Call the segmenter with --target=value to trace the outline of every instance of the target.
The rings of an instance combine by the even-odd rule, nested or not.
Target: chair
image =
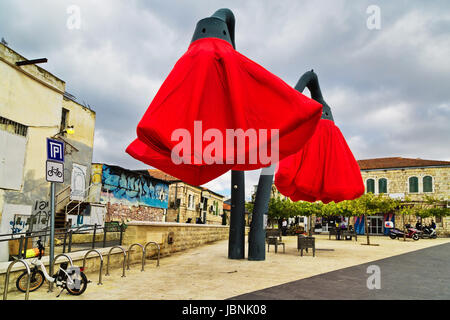
[[[331,227],[329,230],[329,240],[331,240],[331,236],[334,235],[336,236],[336,240],[337,239],[337,235],[338,231],[336,227]]]
[[[303,249],[305,249],[307,253],[309,248],[313,249],[313,257],[315,257],[315,238],[301,235],[299,235],[298,238],[298,243],[297,250],[301,252],[301,256],[303,256]]]
[[[266,240],[268,247],[268,253],[269,251],[270,245],[274,245],[275,247],[275,253],[277,253],[277,249],[278,245],[282,245],[283,247],[283,253],[285,253],[285,244],[282,240],[281,234],[281,230],[277,229],[267,229],[266,232]]]

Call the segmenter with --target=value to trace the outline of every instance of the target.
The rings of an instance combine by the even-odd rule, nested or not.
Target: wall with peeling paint
[[[56,184],[56,191],[60,190],[71,183],[71,176],[74,163],[87,167],[86,189],[89,185],[91,168],[95,122],[95,112],[71,100],[64,97],[65,87],[65,82],[39,66],[31,65],[19,67],[15,66],[15,62],[26,60],[24,57],[0,43],[0,117],[10,120],[27,127],[26,136],[26,146],[23,170],[21,174],[20,190],[0,189],[0,227],[4,224],[9,224],[8,218],[2,215],[4,206],[19,205],[15,208],[32,206],[38,201],[49,201],[50,185],[45,179],[45,166],[47,157],[46,144],[46,139],[59,133],[63,108],[69,111],[67,125],[73,125],[75,129],[75,134],[61,136],[66,142],[66,149],[64,174],[65,184]],[[0,126],[0,130],[6,129]]]

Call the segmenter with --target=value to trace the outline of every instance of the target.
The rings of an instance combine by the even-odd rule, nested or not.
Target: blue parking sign
[[[51,160],[55,161],[64,162],[64,143],[60,141],[47,138],[47,160]]]

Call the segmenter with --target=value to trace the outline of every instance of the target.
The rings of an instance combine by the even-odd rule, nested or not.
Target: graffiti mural
[[[132,205],[143,205],[166,209],[168,206],[168,194],[169,188],[168,184],[144,175],[127,170],[126,171],[118,167],[103,165],[102,182],[102,193],[101,200],[108,202],[112,198],[129,201]]]

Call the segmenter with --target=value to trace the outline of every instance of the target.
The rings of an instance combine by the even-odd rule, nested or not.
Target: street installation
[[[312,70],[303,75],[296,86],[296,90],[303,91],[306,86],[310,90],[312,98],[319,102],[323,105],[323,114],[314,134],[304,147],[295,154],[280,161],[278,170],[275,176],[275,185],[280,192],[294,201],[302,200],[312,202],[320,200],[325,203],[333,201],[338,202],[345,200],[352,200],[361,196],[364,192],[364,186],[359,167],[339,128],[335,125],[330,108],[323,99],[317,76]]]
[[[198,22],[194,37],[187,51],[178,61],[160,88],[137,127],[137,138],[125,150],[133,157],[193,185],[201,185],[231,170],[252,170],[272,165],[301,149],[313,134],[322,114],[321,104],[295,90],[282,80],[234,49],[234,15],[231,23],[229,18],[232,13],[227,9],[220,9],[220,14],[226,13],[224,18],[218,15],[203,19]]]

